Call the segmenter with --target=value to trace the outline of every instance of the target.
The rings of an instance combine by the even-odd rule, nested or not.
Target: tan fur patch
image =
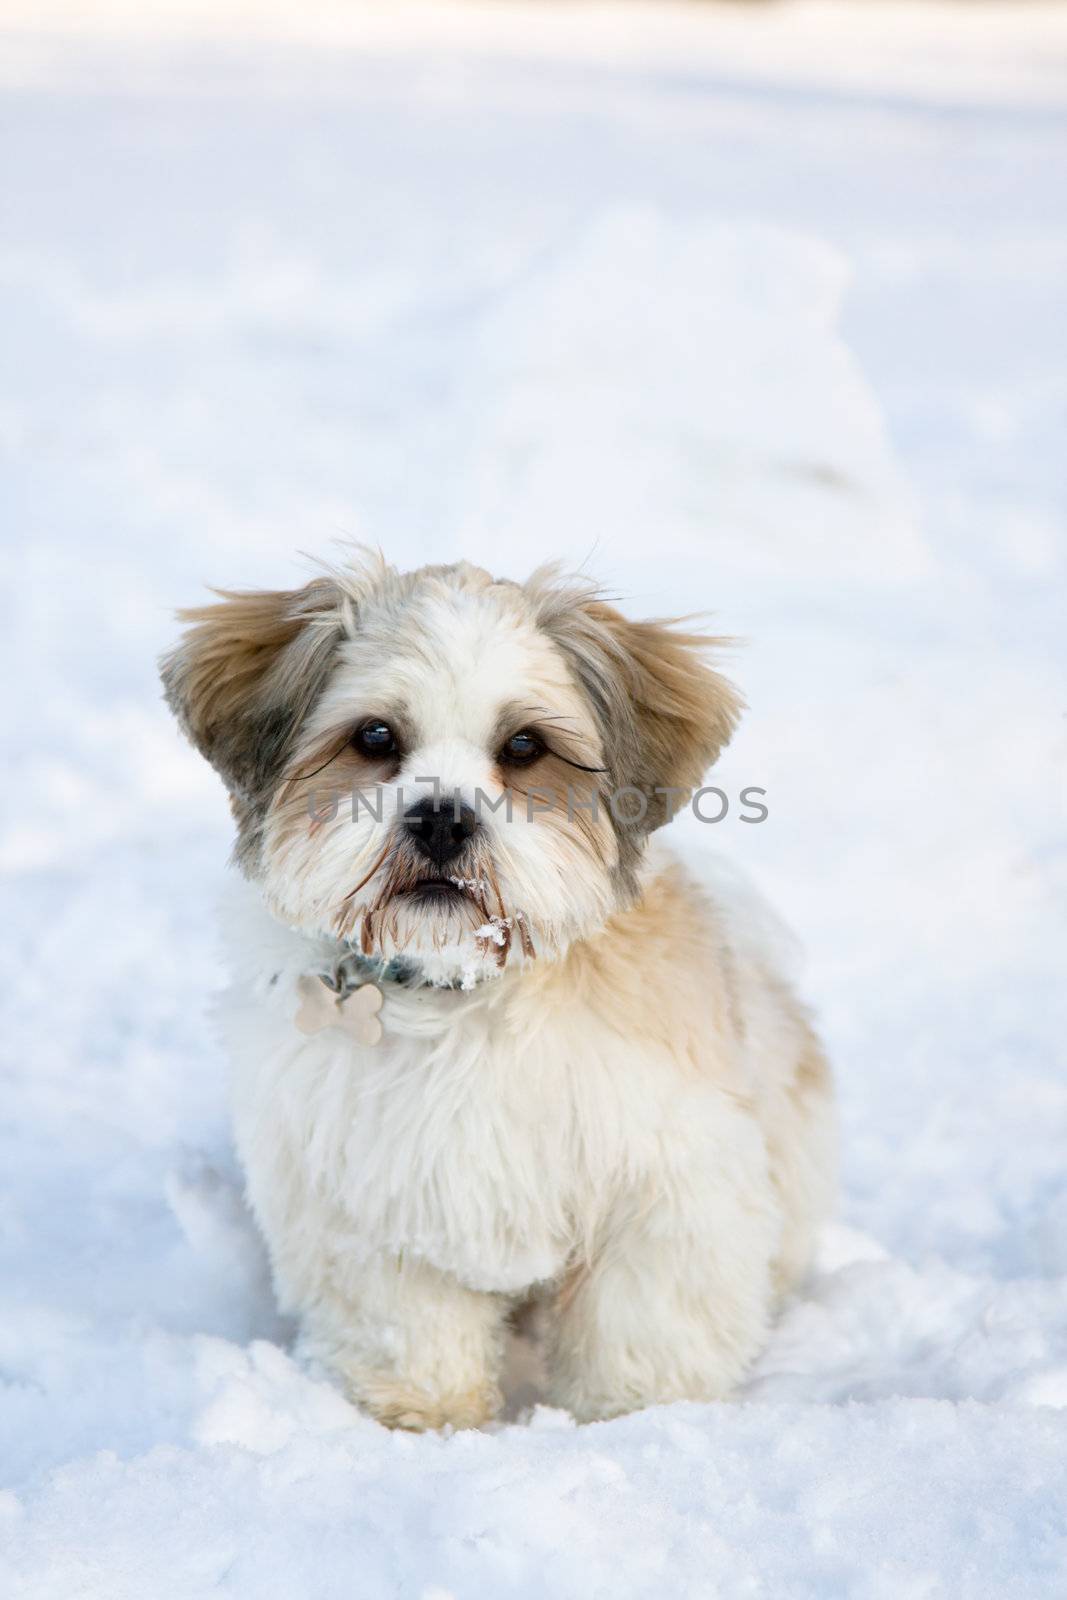
[[[699,1073],[714,1063],[714,1074],[744,1098],[742,1083],[734,1079],[738,1052],[737,1003],[721,959],[722,931],[717,909],[696,890],[679,866],[671,866],[653,881],[640,902],[611,916],[600,932],[572,946],[562,959],[525,978],[522,998],[533,1007],[571,1008],[578,1014],[587,1005],[628,1039],[645,1039],[667,1049],[678,1064]],[[656,998],[670,995],[669,1006]]]
[[[831,1074],[827,1059],[816,1037],[808,1028],[806,1045],[797,1062],[793,1088],[798,1097],[827,1094],[831,1086]]]

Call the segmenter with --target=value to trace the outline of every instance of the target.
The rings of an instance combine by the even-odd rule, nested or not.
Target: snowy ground
[[[0,1593],[23,1600],[339,1600],[399,1597],[1049,1597],[1067,1592],[1067,1073],[1064,624],[1067,368],[1067,23],[1064,10],[1028,5],[590,6],[182,7],[62,9],[9,0],[2,62],[0,449],[6,462],[4,694],[8,738],[0,1158]],[[220,976],[210,928],[229,838],[222,792],[175,735],[159,703],[152,660],[204,583],[293,582],[295,552],[368,537],[403,562],[465,554],[517,575],[550,554],[585,563],[645,614],[704,606],[749,643],[735,663],[753,709],[722,770],[724,787],[766,786],[770,820],[680,832],[686,849],[716,847],[753,875],[803,938],[807,977],[840,1076],[845,1174],[842,1214],[808,1294],[788,1311],[742,1405],[678,1406],[580,1430],[556,1411],[456,1438],[391,1436],[293,1365],[242,1205],[227,1134],[223,1065],[204,1016]]]

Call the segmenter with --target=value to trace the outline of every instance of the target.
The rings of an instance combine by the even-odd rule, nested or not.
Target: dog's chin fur
[[[464,565],[404,574],[367,560],[284,594],[236,594],[186,615],[193,626],[162,666],[167,696],[184,729],[230,788],[244,880],[226,921],[234,977],[221,1011],[235,1070],[235,1136],[283,1307],[299,1316],[303,1350],[332,1367],[355,1400],[386,1423],[413,1428],[478,1425],[496,1412],[503,1332],[509,1314],[535,1297],[547,1325],[548,1395],[580,1418],[603,1417],[652,1402],[728,1395],[759,1352],[778,1296],[803,1274],[833,1191],[834,1141],[830,1077],[806,1015],[729,896],[696,883],[649,837],[701,778],[731,733],[742,703],[707,659],[716,642],[665,623],[631,623],[580,585],[542,573],[520,587]],[[308,1037],[295,1028],[299,981],[351,947],[384,964],[401,955],[421,983],[385,983],[381,1043],[364,1048],[338,1027]],[[405,815],[434,776],[447,803],[481,808],[483,818],[448,863],[429,865]],[[366,755],[357,735],[368,719],[385,721],[397,736],[387,755]],[[506,740],[529,728],[544,748],[528,769],[507,764]],[[646,801],[639,823],[606,802],[624,789]]]

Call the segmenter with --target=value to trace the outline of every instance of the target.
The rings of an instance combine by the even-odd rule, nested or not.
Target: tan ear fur
[[[192,743],[218,771],[237,800],[255,805],[280,768],[294,732],[310,709],[324,683],[343,629],[339,593],[333,579],[317,578],[298,591],[219,591],[221,603],[185,609],[177,615],[190,626],[179,643],[159,664],[167,701]]]
[[[632,764],[633,776],[624,779],[647,793],[668,788],[689,792],[696,789],[733,734],[745,703],[733,684],[708,664],[708,652],[731,641],[681,629],[681,620],[631,621],[605,602],[589,601],[583,609],[611,642],[610,656],[623,682],[632,713],[636,743],[623,757]],[[662,796],[656,807],[654,794],[648,810],[651,828],[668,821],[683,800],[682,795]]]
[[[536,574],[527,587],[541,625],[561,649],[588,698],[598,724],[607,770],[606,790],[639,789],[648,803],[640,822],[621,824],[614,812],[622,873],[631,880],[644,834],[666,823],[683,802],[684,794],[695,789],[732,734],[745,703],[734,686],[708,663],[708,653],[732,641],[683,629],[681,620],[632,621],[579,583],[560,582],[552,569]]]

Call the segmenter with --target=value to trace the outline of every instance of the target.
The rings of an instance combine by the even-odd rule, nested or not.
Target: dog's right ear
[[[233,796],[253,805],[272,787],[297,731],[324,686],[344,632],[342,598],[335,582],[324,576],[294,591],[246,592],[217,591],[221,603],[180,610],[178,619],[190,625],[179,644],[161,659],[160,668],[166,700],[187,736],[223,779]]]

